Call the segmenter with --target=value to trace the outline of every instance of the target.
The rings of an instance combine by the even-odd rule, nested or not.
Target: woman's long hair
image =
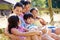
[[[19,20],[18,16],[12,16],[8,18],[8,29],[9,33],[11,33],[11,29],[14,28],[18,28],[18,24]]]

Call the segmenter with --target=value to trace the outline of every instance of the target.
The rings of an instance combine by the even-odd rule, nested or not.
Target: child
[[[38,30],[37,26],[34,25],[33,22],[34,24],[34,19],[32,14],[28,13],[29,14],[25,14],[23,17],[26,23],[26,29],[27,29],[31,32],[33,32],[38,31]],[[41,33],[40,31],[40,35],[39,39],[37,35],[35,35],[33,36],[33,40],[41,40],[40,36],[41,38]]]
[[[33,16],[36,21],[40,21],[38,23],[40,22],[44,27],[46,24],[45,20],[39,17],[38,10],[37,8],[33,8],[29,11],[31,12]],[[40,24],[40,26],[41,26],[41,25]]]
[[[31,3],[28,1],[22,1],[24,2],[20,2],[24,5],[23,14],[30,13],[30,11]]]
[[[16,40],[23,40],[27,39],[23,36],[30,36],[35,35],[39,35],[39,32],[23,32],[26,30],[23,28],[18,26],[21,24],[21,20],[20,22],[18,16],[12,16],[8,18],[8,32],[11,34],[15,35],[15,37],[18,37],[14,40],[18,39]],[[12,38],[12,40],[13,40],[13,39]]]
[[[11,14],[10,15],[10,16],[17,15],[21,21],[22,22],[21,25],[22,26],[24,27],[24,23],[25,23],[23,19],[23,13],[22,12],[23,8],[23,4],[18,2],[14,5],[13,13]]]
[[[31,32],[31,29],[34,25],[35,27],[34,23],[34,19],[32,14],[28,13],[29,14],[25,14],[23,17],[25,21],[26,25],[25,25],[27,29],[29,29]],[[30,27],[29,28],[29,26],[30,26]],[[37,27],[36,26],[36,28],[37,28]]]

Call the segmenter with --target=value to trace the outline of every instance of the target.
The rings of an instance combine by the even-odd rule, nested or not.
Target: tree
[[[32,0],[32,6],[34,7],[38,7],[45,8],[46,6],[46,0]]]
[[[52,0],[52,8],[60,8],[60,0]],[[48,8],[48,0],[46,0],[46,4]]]
[[[57,8],[60,8],[60,0],[56,0],[57,4]]]
[[[56,8],[57,7],[57,3],[56,0],[52,0],[52,8]]]

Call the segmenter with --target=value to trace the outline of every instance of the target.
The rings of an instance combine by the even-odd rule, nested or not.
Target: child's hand
[[[11,40],[12,39],[16,39],[16,36],[14,35],[10,35]]]
[[[46,23],[42,18],[38,19],[40,20],[40,22],[42,25],[46,25]]]
[[[43,35],[42,34],[42,32],[39,31],[35,33],[38,35],[39,36]]]
[[[48,30],[44,29],[42,30],[43,34],[47,33],[47,31]]]
[[[42,35],[42,31],[39,31],[40,33],[39,37],[40,36]]]
[[[25,32],[26,32],[30,31],[26,29]]]
[[[20,36],[13,35],[12,34],[10,38],[13,40],[20,40]]]

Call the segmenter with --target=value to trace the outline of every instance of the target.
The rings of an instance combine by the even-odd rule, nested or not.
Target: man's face
[[[22,13],[22,7],[17,7],[13,10],[14,12],[15,13],[19,15]]]

